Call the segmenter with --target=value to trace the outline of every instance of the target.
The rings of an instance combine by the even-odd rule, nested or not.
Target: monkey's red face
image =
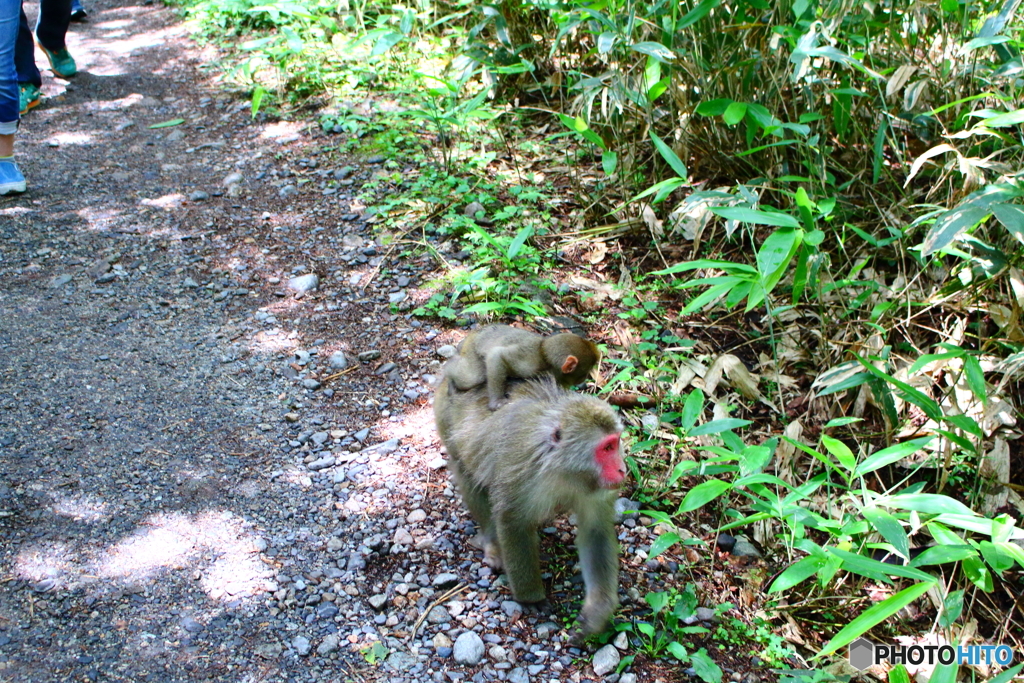
[[[605,436],[596,447],[594,457],[600,472],[599,478],[602,488],[616,488],[624,481],[626,474],[626,467],[620,451],[620,435],[616,433]]]

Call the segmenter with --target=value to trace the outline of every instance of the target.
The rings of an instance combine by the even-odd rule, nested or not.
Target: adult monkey
[[[611,406],[601,400],[560,389],[550,377],[514,384],[509,401],[496,411],[489,410],[487,391],[483,386],[464,392],[453,389],[448,379],[443,380],[434,397],[434,411],[438,431],[449,455],[449,467],[466,504],[478,525],[486,562],[495,567],[504,566],[515,599],[524,603],[544,602],[545,591],[540,572],[537,527],[562,510],[577,514],[577,547],[587,594],[580,615],[580,632],[583,637],[602,632],[618,604],[618,550],[614,525],[615,488],[623,482],[627,472],[620,449],[621,423]]]

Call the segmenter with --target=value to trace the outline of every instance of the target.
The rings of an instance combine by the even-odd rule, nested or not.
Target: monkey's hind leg
[[[456,356],[450,359],[444,366],[444,374],[458,391],[467,391],[475,387],[483,385],[486,380],[486,371],[483,362],[475,356],[471,354],[464,356]]]
[[[502,551],[504,566],[515,600],[524,603],[539,603],[544,601],[546,596],[539,565],[539,541],[534,520],[523,520],[521,514],[514,510],[499,512],[496,526],[498,541]]]

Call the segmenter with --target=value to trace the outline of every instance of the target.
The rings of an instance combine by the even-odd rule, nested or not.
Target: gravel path
[[[376,168],[334,158],[321,147],[338,141],[296,124],[251,122],[247,104],[223,95],[199,70],[199,54],[170,10],[123,0],[89,1],[90,23],[73,26],[68,42],[82,72],[70,82],[46,78],[44,103],[25,118],[17,144],[30,192],[0,201],[0,625],[0,681],[102,681],[581,680],[590,672],[590,656],[568,647],[565,632],[545,616],[525,615],[467,542],[468,522],[447,479],[427,402],[443,351],[458,336],[422,324],[403,312],[432,265],[427,259],[385,264],[355,193]],[[577,605],[581,594],[568,559],[552,583],[555,605]],[[646,530],[627,519],[625,551],[642,564]],[[626,583],[624,600],[640,598]],[[562,526],[548,536],[570,539]],[[151,128],[179,118],[181,125]]]

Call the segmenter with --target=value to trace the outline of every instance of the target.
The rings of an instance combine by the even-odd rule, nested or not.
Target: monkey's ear
[[[560,425],[554,429],[550,436],[551,445],[556,445],[560,443],[562,439],[562,431]]]
[[[577,357],[572,355],[567,356],[560,369],[562,374],[571,374],[577,367],[579,362]]]

